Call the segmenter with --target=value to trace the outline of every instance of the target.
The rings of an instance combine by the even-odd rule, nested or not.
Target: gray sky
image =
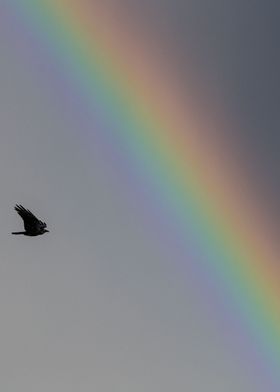
[[[0,22],[0,116],[1,128],[0,159],[1,205],[0,245],[1,249],[0,298],[1,319],[0,340],[0,386],[4,392],[50,392],[93,392],[156,392],[183,391],[248,392],[265,391],[266,385],[259,380],[257,389],[249,373],[250,365],[241,372],[241,366],[227,344],[210,312],[203,312],[190,275],[181,274],[181,252],[161,246],[156,234],[147,233],[148,217],[140,220],[134,203],[127,203],[126,191],[117,186],[118,181],[110,164],[100,158],[97,145],[86,150],[86,139],[79,136],[78,126],[67,118],[67,112],[40,80],[43,71],[22,58],[24,38],[19,36],[11,23]],[[255,1],[252,8],[249,1],[146,1],[118,0],[120,4],[126,3],[132,19],[154,24],[156,31],[165,33],[166,45],[171,47],[182,74],[189,52],[197,60],[199,73],[220,91],[237,123],[238,139],[250,157],[248,164],[276,205],[279,188],[279,89],[277,84],[279,68],[277,6],[268,1]],[[38,238],[12,237],[10,232],[21,228],[21,221],[13,211],[14,203],[21,203],[47,222],[51,233]]]

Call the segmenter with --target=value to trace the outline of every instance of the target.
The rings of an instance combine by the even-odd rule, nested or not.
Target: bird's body
[[[48,232],[46,223],[38,219],[33,213],[26,209],[21,205],[17,205],[16,204],[15,209],[24,221],[24,225],[25,231],[19,232],[14,232],[11,234],[19,235],[21,234],[27,236],[36,236],[41,235],[47,232]]]

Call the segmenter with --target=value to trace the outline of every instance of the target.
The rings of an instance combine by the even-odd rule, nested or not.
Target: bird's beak
[[[49,230],[45,229],[45,232],[49,232]]]

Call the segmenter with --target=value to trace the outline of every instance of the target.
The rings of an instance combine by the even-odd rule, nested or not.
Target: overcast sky
[[[191,392],[247,392],[268,391],[260,379],[257,386],[250,373],[250,364],[243,369],[229,349],[210,312],[203,312],[193,287],[192,276],[182,275],[183,258],[179,250],[164,248],[156,234],[147,233],[147,218],[140,219],[133,203],[127,203],[110,164],[99,156],[98,146],[86,147],[87,139],[79,136],[76,124],[68,120],[66,110],[40,81],[44,71],[36,68],[23,54],[28,48],[28,38],[20,34],[12,17],[4,17],[0,24],[0,161],[1,207],[0,242],[1,251],[0,296],[1,321],[0,336],[0,388],[6,392],[77,392],[144,392],[186,391]],[[279,196],[279,7],[274,1],[220,0],[171,1],[149,0],[117,0],[114,6],[123,7],[133,21],[153,26],[154,30],[163,37],[184,80],[184,68],[190,55],[197,65],[197,72],[218,90],[237,126],[235,130],[238,141],[248,156],[248,164],[261,189],[274,204],[275,215]],[[14,203],[21,203],[47,222],[50,233],[38,238],[12,237],[9,232],[21,230],[21,221],[13,210]]]

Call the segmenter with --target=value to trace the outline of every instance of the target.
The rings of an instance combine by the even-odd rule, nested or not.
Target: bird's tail
[[[26,233],[24,232],[12,232],[11,234],[15,235],[24,234]]]

